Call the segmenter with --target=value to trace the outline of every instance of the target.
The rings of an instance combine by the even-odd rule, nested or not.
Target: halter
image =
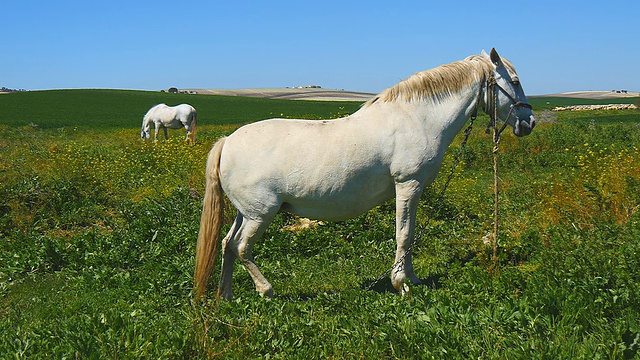
[[[502,87],[497,82],[494,76],[492,74],[486,82],[487,96],[487,101],[484,111],[490,116],[491,120],[487,126],[486,133],[489,134],[489,128],[491,127],[495,129],[495,135],[498,136],[504,131],[512,114],[513,108],[522,107],[532,110],[532,106],[528,103],[517,100]],[[508,114],[499,130],[497,128],[498,119],[497,110],[497,99],[498,93],[496,88],[502,92],[512,103]]]

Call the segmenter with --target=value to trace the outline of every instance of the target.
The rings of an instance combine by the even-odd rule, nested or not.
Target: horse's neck
[[[148,131],[150,128],[151,122],[150,117],[148,114],[143,117],[142,125],[142,129],[146,131]]]
[[[387,114],[380,116],[372,116],[383,122],[396,121],[408,130],[418,132],[430,136],[437,136],[445,147],[450,144],[469,118],[479,107],[481,83],[477,83],[456,93],[439,100],[399,101],[377,104],[363,108],[359,112],[366,119],[368,112],[378,115]]]
[[[432,120],[439,121],[441,126],[443,141],[447,145],[451,143],[455,137],[462,129],[470,117],[476,115],[480,104],[480,97],[481,83],[475,85],[462,90],[458,93],[453,95],[437,104],[433,104],[434,110],[439,108],[441,116]],[[428,113],[423,119],[429,119]],[[429,113],[434,111],[426,110]]]

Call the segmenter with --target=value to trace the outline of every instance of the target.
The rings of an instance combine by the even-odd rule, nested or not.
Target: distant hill
[[[306,87],[296,88],[267,88],[245,89],[180,89],[183,91],[191,93],[211,95],[237,96],[275,99],[298,100],[342,101],[366,101],[377,95],[373,93],[328,89]]]
[[[359,92],[353,91],[302,87],[304,88],[266,88],[244,89],[181,89],[181,91],[200,94],[251,97],[275,99],[304,100],[347,101],[367,101],[376,95],[376,93]],[[616,90],[612,91],[583,91],[567,92],[555,94],[539,95],[528,95],[528,98],[547,98],[551,97],[564,98],[593,99],[599,100],[606,99],[619,99],[640,97],[640,93],[631,91],[621,90]]]
[[[619,99],[640,97],[640,93],[631,91],[623,90],[615,90],[611,91],[580,91],[559,93],[557,94],[539,95],[527,96],[531,98],[542,97],[554,97],[571,98],[594,99]]]

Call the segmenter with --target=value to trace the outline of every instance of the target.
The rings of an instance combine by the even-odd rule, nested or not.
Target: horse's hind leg
[[[244,218],[239,214],[230,232],[223,241],[223,248],[225,252],[223,263],[222,275],[220,291],[222,296],[227,299],[231,299],[231,274],[233,270],[233,261],[236,256],[244,267],[246,268],[255,284],[256,290],[264,297],[270,298],[274,295],[272,286],[261,273],[254,261],[252,250],[256,240],[260,237],[271,221],[261,221],[251,220]],[[228,253],[233,252],[233,255]]]
[[[239,228],[243,221],[242,215],[238,214],[229,231],[222,241],[222,253],[221,276],[217,296],[223,298],[229,302],[232,298],[233,293],[232,290],[232,276],[234,267],[234,263],[237,256],[235,247],[229,244],[232,239],[237,235]]]
[[[192,130],[190,126],[186,124],[184,126],[186,130],[185,142],[190,143],[191,143],[191,134]]]

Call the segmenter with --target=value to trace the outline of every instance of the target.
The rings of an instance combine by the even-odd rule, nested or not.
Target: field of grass
[[[273,116],[327,118],[355,111],[358,103],[308,102],[102,90],[0,94],[0,335],[0,358],[127,358],[344,358],[549,359],[640,358],[640,111],[549,112],[556,99],[531,99],[542,122],[529,137],[518,139],[508,133],[500,143],[501,233],[498,264],[490,260],[491,252],[482,239],[492,228],[492,183],[491,140],[483,131],[488,118],[481,115],[443,202],[434,199],[444,183],[443,175],[424,194],[418,214],[418,225],[426,230],[413,252],[416,271],[426,284],[412,287],[409,298],[394,293],[388,279],[367,289],[392,263],[394,254],[394,205],[388,202],[353,220],[296,230],[297,218],[281,213],[254,250],[257,263],[274,286],[275,298],[268,302],[259,297],[247,272],[238,265],[234,277],[234,302],[195,303],[191,295],[194,254],[202,200],[206,154],[215,140],[244,123]],[[184,131],[170,131],[171,140],[154,143],[139,140],[139,126],[145,110],[156,103],[192,103],[199,111],[201,125],[196,146],[183,144]],[[455,140],[442,170],[447,173],[460,142]]]

